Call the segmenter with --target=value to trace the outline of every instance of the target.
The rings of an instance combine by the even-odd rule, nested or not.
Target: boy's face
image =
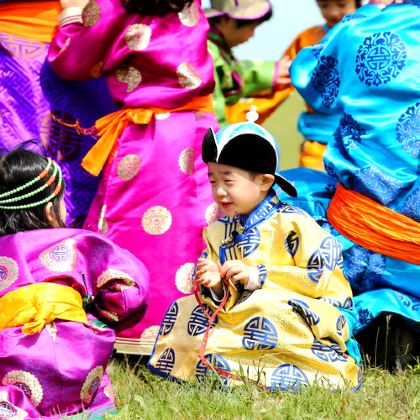
[[[322,15],[326,21],[328,27],[332,27],[338,23],[345,15],[353,13],[356,11],[356,4],[355,0],[317,0],[317,3]]]
[[[251,23],[248,25],[237,28],[237,23],[234,19],[227,17],[222,17],[220,25],[220,30],[221,29],[226,41],[230,48],[237,46],[246,42],[254,35],[255,30],[260,23]]]
[[[226,216],[233,217],[240,214],[245,215],[249,215],[254,208],[265,198],[271,186],[274,179],[274,175],[264,174],[260,174],[254,175],[247,171],[228,165],[210,162],[208,165],[209,173],[209,178],[212,188],[212,195]]]

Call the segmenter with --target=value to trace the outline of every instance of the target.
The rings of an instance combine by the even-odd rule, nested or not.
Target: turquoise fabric
[[[330,180],[319,174],[297,173],[283,174],[294,182],[300,194],[295,203],[289,196],[283,199],[303,208],[323,223],[325,228],[335,230],[325,222],[328,199],[325,195],[333,179],[389,208],[415,220],[420,221],[420,191],[419,168],[420,130],[420,45],[418,38],[420,31],[420,14],[419,1],[415,0],[413,4],[395,4],[382,9],[370,5],[362,8],[333,28],[318,46],[306,48],[299,53],[292,65],[291,74],[293,84],[304,98],[314,109],[331,114],[342,114],[333,139],[329,142],[324,160]],[[356,295],[354,302],[359,315],[355,331],[361,330],[383,311],[396,313],[419,323],[420,303],[420,266],[377,254],[351,242],[337,233],[337,238],[342,242],[344,253],[344,270]]]

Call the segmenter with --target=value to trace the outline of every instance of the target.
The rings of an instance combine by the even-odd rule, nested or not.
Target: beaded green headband
[[[62,186],[62,173],[60,167],[53,161],[49,158],[47,158],[47,165],[43,171],[38,176],[21,186],[7,192],[0,194],[0,209],[9,210],[19,210],[36,207],[47,203],[60,193]],[[57,178],[58,173],[58,182],[52,194],[42,200],[22,205],[4,205],[6,204],[18,202],[33,196],[44,190],[51,185]],[[28,193],[10,198],[5,198],[26,189],[47,176],[52,165],[53,168],[53,172],[49,179],[43,185]]]

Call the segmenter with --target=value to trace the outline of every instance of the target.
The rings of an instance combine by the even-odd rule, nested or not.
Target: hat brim
[[[263,4],[251,5],[246,7],[242,7],[237,10],[233,12],[226,12],[211,8],[205,8],[204,13],[207,18],[211,18],[223,16],[227,16],[234,19],[243,20],[256,20],[266,15],[271,9],[271,4],[268,2]]]
[[[275,177],[275,181],[284,192],[290,196],[295,197],[297,197],[298,193],[297,190],[293,184],[285,178],[283,176],[276,174]]]

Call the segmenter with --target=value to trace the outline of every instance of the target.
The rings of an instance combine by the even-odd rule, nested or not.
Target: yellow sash
[[[87,317],[83,308],[81,295],[71,287],[53,283],[44,282],[44,283],[26,285],[10,292],[0,298],[0,331],[7,328],[22,326],[22,331],[24,334],[31,335],[38,333],[48,324],[57,319],[65,320],[83,323],[87,323]]]
[[[117,141],[125,129],[130,123],[139,124],[149,124],[156,113],[162,113],[186,111],[197,111],[213,113],[214,111],[212,100],[210,95],[196,97],[184,105],[173,109],[168,109],[156,107],[140,108],[124,108],[101,118],[96,121],[95,126],[98,132],[98,140],[82,160],[82,167],[91,174],[97,176],[101,171],[107,160],[117,145]]]

